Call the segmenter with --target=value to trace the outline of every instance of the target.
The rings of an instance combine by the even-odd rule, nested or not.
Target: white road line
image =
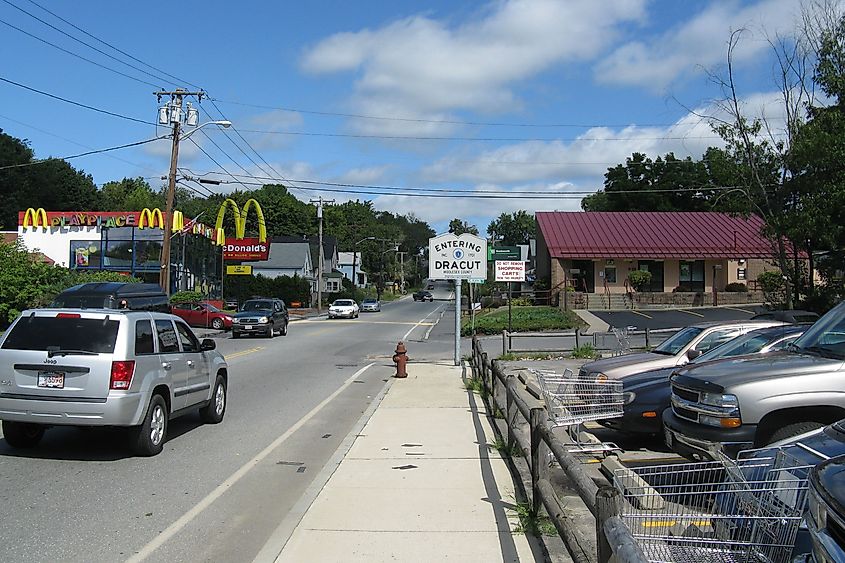
[[[208,495],[133,556],[127,559],[127,563],[136,563],[144,560],[162,545],[174,536],[243,477],[253,468],[313,417],[323,408],[356,380],[363,373],[375,363],[370,363],[359,370],[343,383],[344,384],[297,422],[252,459],[246,463],[217,487]]]
[[[438,306],[438,308],[431,312],[418,322],[406,332],[402,339],[404,341],[406,340],[413,330],[420,326],[432,315],[438,312],[442,306]],[[429,329],[424,338],[427,339],[436,322],[429,328]]]

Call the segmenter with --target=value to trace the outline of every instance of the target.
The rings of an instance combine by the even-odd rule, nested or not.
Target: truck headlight
[[[267,323],[269,322],[268,318],[265,316],[258,319],[258,322],[262,324]]]
[[[622,397],[623,405],[627,406],[628,405],[632,403],[633,403],[636,398],[636,393],[634,392],[624,392],[623,394],[622,392]]]
[[[238,324],[240,323],[240,319],[238,318],[233,318],[232,321],[233,324]]]
[[[736,396],[731,394],[722,394],[705,392],[700,394],[699,402],[706,405],[720,407],[727,407],[738,408],[738,400]]]

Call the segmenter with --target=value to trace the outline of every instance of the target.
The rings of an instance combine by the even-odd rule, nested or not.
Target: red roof
[[[773,255],[772,244],[759,233],[764,224],[761,218],[753,216],[747,219],[714,212],[536,212],[538,226],[552,258],[625,258],[654,259],[667,258],[690,259],[717,258],[767,258]]]

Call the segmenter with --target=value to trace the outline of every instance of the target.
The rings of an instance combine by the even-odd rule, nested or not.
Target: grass
[[[483,382],[480,378],[476,377],[472,377],[465,381],[465,388],[479,394],[485,399],[487,395],[487,391],[484,386]]]
[[[546,516],[532,514],[531,508],[529,502],[515,502],[515,508],[514,509],[517,514],[519,521],[519,525],[514,529],[514,533],[525,533],[536,537],[547,536],[557,536],[557,531],[550,519]]]
[[[583,321],[573,312],[546,306],[514,306],[511,310],[511,325],[514,332],[547,331],[575,329],[584,325]],[[485,310],[475,316],[475,331],[479,334],[498,334],[508,328],[508,307]],[[462,321],[462,335],[470,336],[472,323],[470,317],[464,317]]]
[[[496,450],[504,457],[512,458],[513,457],[520,457],[524,454],[516,443],[509,446],[505,440],[499,437],[491,444],[488,445]]]
[[[571,358],[580,359],[594,359],[600,357],[599,352],[590,344],[585,344],[573,349],[570,355]]]

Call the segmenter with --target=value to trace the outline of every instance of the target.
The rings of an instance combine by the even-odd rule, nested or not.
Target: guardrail
[[[568,352],[587,344],[591,345],[595,351],[619,352],[620,344],[618,333],[608,332],[581,333],[580,329],[575,331],[557,332],[510,332],[503,329],[502,336],[502,353],[519,352]],[[625,333],[631,350],[648,350],[679,330],[679,328],[659,329],[647,329],[641,330],[626,330]],[[533,338],[547,339],[552,342],[557,341],[561,345],[544,348],[532,347],[528,349],[514,348],[514,340]]]
[[[647,559],[620,517],[623,498],[615,487],[607,485],[599,487],[587,473],[578,459],[567,451],[567,446],[554,435],[544,403],[538,399],[538,394],[530,393],[515,374],[504,374],[496,360],[491,361],[477,337],[473,335],[471,365],[475,376],[481,380],[492,406],[503,412],[507,426],[506,437],[508,449],[518,446],[528,460],[531,476],[531,499],[532,512],[535,516],[543,505],[575,563],[608,563],[611,559],[623,563],[646,563]],[[546,446],[568,478],[572,487],[596,520],[597,554],[589,553],[586,547],[589,543],[583,533],[565,516],[560,500],[544,472],[549,467],[540,452],[542,444]],[[527,436],[519,429],[527,424],[528,428]],[[499,400],[504,393],[504,401]]]

